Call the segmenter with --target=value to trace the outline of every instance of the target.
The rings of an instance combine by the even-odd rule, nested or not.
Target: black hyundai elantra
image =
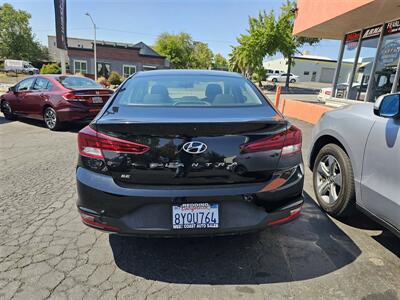
[[[301,131],[282,116],[250,81],[235,73],[217,71],[164,70],[137,73],[126,80],[113,95],[91,124],[81,130],[78,136],[79,160],[76,173],[79,198],[77,204],[83,222],[91,227],[119,234],[153,236],[190,236],[235,234],[261,230],[270,225],[285,223],[299,216],[303,202],[303,190],[304,172],[301,153],[302,137]]]

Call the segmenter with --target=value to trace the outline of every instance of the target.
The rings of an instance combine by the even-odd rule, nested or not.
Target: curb
[[[333,110],[333,108],[318,104],[311,103],[295,100],[284,99],[281,104],[278,108],[285,116],[301,120],[312,124],[316,124],[321,117],[325,112]]]

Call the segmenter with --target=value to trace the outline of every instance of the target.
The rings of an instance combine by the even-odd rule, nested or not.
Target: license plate
[[[103,101],[102,97],[92,97],[92,102],[95,103],[103,103]]]
[[[190,229],[213,228],[219,228],[219,205],[215,203],[184,203],[186,204],[173,205],[172,210],[172,219],[173,229]]]

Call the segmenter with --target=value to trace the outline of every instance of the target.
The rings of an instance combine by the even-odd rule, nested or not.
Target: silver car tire
[[[336,144],[328,144],[320,150],[316,158],[313,169],[313,179],[314,193],[321,208],[329,214],[335,217],[345,217],[350,215],[355,205],[355,196],[354,175],[350,159],[344,150]]]

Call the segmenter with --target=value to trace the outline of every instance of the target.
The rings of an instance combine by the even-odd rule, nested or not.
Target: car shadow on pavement
[[[0,125],[12,122],[21,122],[30,125],[38,127],[46,128],[46,127],[43,121],[34,119],[20,117],[15,121],[11,121],[7,120],[2,116],[0,116]],[[84,127],[90,123],[88,122],[72,122],[70,123],[65,123],[64,126],[58,131],[65,132],[73,132],[77,133],[79,131]]]
[[[377,222],[369,217],[359,210],[355,210],[350,217],[345,218],[340,220],[340,222],[352,227],[364,230],[375,231],[382,231],[378,235],[374,235],[371,237],[375,240],[388,250],[400,258],[400,239],[393,233],[388,229],[387,229]]]
[[[351,263],[360,255],[361,251],[346,234],[342,231],[322,212],[309,195],[305,194],[305,203],[302,215],[299,219],[287,224],[268,228],[261,233],[239,236],[204,238],[163,239],[159,238],[138,238],[110,235],[109,240],[116,264],[121,270],[146,279],[172,283],[199,284],[253,284],[287,282],[314,278],[330,273]]]
[[[6,117],[0,116],[0,125],[3,124],[5,124],[13,122],[14,121],[11,121],[4,118]]]

